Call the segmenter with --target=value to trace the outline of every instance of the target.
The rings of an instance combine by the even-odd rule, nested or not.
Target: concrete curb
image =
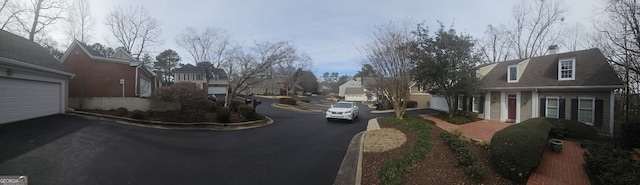
[[[104,120],[108,120],[123,124],[136,126],[150,128],[170,130],[200,130],[223,131],[242,130],[261,127],[273,124],[274,121],[270,118],[265,116],[265,120],[260,120],[247,122],[235,123],[222,123],[206,122],[184,123],[167,122],[159,121],[142,120],[108,115],[87,112],[79,111],[71,111],[66,114],[81,116],[90,119]]]
[[[293,111],[305,113],[311,113],[320,114],[325,112],[322,110],[317,109],[303,110],[293,108],[289,109],[290,108],[285,108],[282,106],[277,105],[277,103],[273,103],[272,102],[271,107],[280,109],[289,111]],[[317,111],[312,111],[315,110]]]
[[[368,121],[367,130],[359,133],[354,136],[351,141],[346,152],[335,180],[334,185],[361,185],[362,169],[362,160],[363,150],[365,139],[364,135],[369,131],[374,130],[379,130],[380,128],[377,121],[377,118],[373,118]]]

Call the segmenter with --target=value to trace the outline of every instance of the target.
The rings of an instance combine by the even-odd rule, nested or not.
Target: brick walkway
[[[580,148],[579,143],[563,140],[563,148],[560,153],[556,153],[552,152],[548,145],[545,149],[541,161],[535,172],[530,176],[527,185],[589,185],[590,183],[588,176],[582,164],[584,164],[583,153],[585,149]]]
[[[579,143],[564,140],[563,148],[560,153],[553,153],[548,147],[544,150],[541,162],[534,173],[532,173],[526,185],[589,185],[590,181],[582,165],[584,161],[582,154],[585,150],[579,147]],[[484,141],[490,141],[494,133],[512,124],[506,123],[493,120],[484,120],[458,125],[452,124],[438,118],[428,115],[420,115],[424,118],[435,122],[438,127],[450,131],[459,128],[465,136],[469,137],[475,140]]]
[[[469,137],[475,140],[482,141],[490,141],[494,133],[512,124],[501,122],[494,120],[481,120],[469,123],[458,125],[452,124],[438,118],[428,115],[420,115],[424,118],[435,122],[437,126],[445,130],[449,130],[450,131],[459,128],[465,136]]]

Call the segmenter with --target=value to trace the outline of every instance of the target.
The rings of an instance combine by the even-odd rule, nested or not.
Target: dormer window
[[[573,59],[563,59],[559,61],[558,66],[558,80],[575,80],[575,59],[571,58]]]
[[[508,70],[507,79],[508,82],[518,82],[518,66],[516,65],[510,65],[512,66],[508,66]]]

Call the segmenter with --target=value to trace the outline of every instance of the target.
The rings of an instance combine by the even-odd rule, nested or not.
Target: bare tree
[[[506,61],[512,57],[510,50],[514,43],[509,39],[508,34],[509,32],[505,25],[500,25],[498,28],[490,24],[485,32],[485,35],[481,42],[480,41],[481,46],[480,50],[483,58],[482,62],[487,63],[494,63],[502,61]]]
[[[109,28],[114,37],[121,46],[132,54],[135,58],[139,60],[143,52],[146,52],[147,47],[160,42],[159,35],[161,31],[160,22],[150,16],[144,7],[140,5],[136,6],[131,6],[126,8],[122,7],[118,7],[108,14],[105,19],[105,23]]]
[[[559,40],[561,44],[561,47],[566,49],[568,51],[576,51],[581,49],[585,49],[587,47],[587,43],[585,38],[589,38],[588,33],[585,31],[587,30],[583,25],[579,23],[577,23],[570,25],[566,26],[562,32],[563,33],[561,39]]]
[[[46,27],[55,23],[58,19],[63,19],[62,14],[67,8],[66,2],[63,0],[31,0],[30,3],[29,8],[16,19],[23,31],[27,33],[29,41],[34,41],[37,34],[42,32]]]
[[[197,64],[201,62],[211,62],[215,68],[220,68],[224,64],[229,52],[232,47],[229,41],[229,35],[225,31],[217,29],[207,28],[200,34],[197,29],[192,27],[187,27],[181,34],[176,37],[176,43],[189,52],[194,62]]]
[[[18,23],[18,19],[21,13],[23,13],[27,11],[27,9],[24,4],[20,1],[16,0],[2,0],[0,6],[0,22],[1,20],[0,25],[1,23],[0,29],[5,30],[12,32],[14,31],[12,26]]]
[[[78,40],[83,43],[87,43],[91,37],[91,32],[95,24],[95,18],[92,16],[90,3],[86,0],[75,0],[68,12],[68,23],[65,28],[65,32],[70,41],[74,40]]]
[[[308,54],[304,53],[298,54],[295,49],[291,49],[283,61],[276,64],[273,69],[276,76],[281,79],[285,86],[285,92],[287,96],[291,93],[296,94],[296,88],[302,80],[303,71],[308,70],[312,66],[313,62],[311,58]]]
[[[244,91],[249,87],[269,79],[270,72],[274,65],[276,65],[281,62],[286,58],[293,48],[287,41],[280,41],[278,42],[268,42],[256,43],[255,47],[251,49],[236,48],[234,53],[227,65],[227,72],[230,78],[230,88],[232,88],[226,98],[226,102],[229,102],[240,92]],[[228,108],[228,103],[226,105]]]
[[[407,23],[391,22],[385,25],[377,26],[372,39],[365,43],[361,51],[365,58],[363,64],[371,65],[378,75],[377,81],[381,88],[382,93],[390,100],[393,105],[395,114],[398,119],[403,119],[406,108],[405,104],[410,95],[410,86],[412,82],[411,72],[415,66],[414,62],[411,58],[411,51],[412,36]]]
[[[560,35],[556,31],[554,26],[564,20],[564,16],[567,10],[560,1],[542,0],[534,0],[530,1],[520,1],[520,3],[514,6],[512,14],[515,22],[510,27],[514,28],[509,33],[509,38],[513,44],[513,51],[518,58],[528,58],[543,55],[546,51],[546,47],[556,43]]]

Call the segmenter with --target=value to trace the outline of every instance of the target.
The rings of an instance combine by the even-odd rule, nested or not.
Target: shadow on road
[[[0,163],[6,161],[40,147],[68,134],[72,133],[87,126],[87,120],[81,117],[68,115],[58,114],[44,117],[9,123],[4,124],[0,124]]]

